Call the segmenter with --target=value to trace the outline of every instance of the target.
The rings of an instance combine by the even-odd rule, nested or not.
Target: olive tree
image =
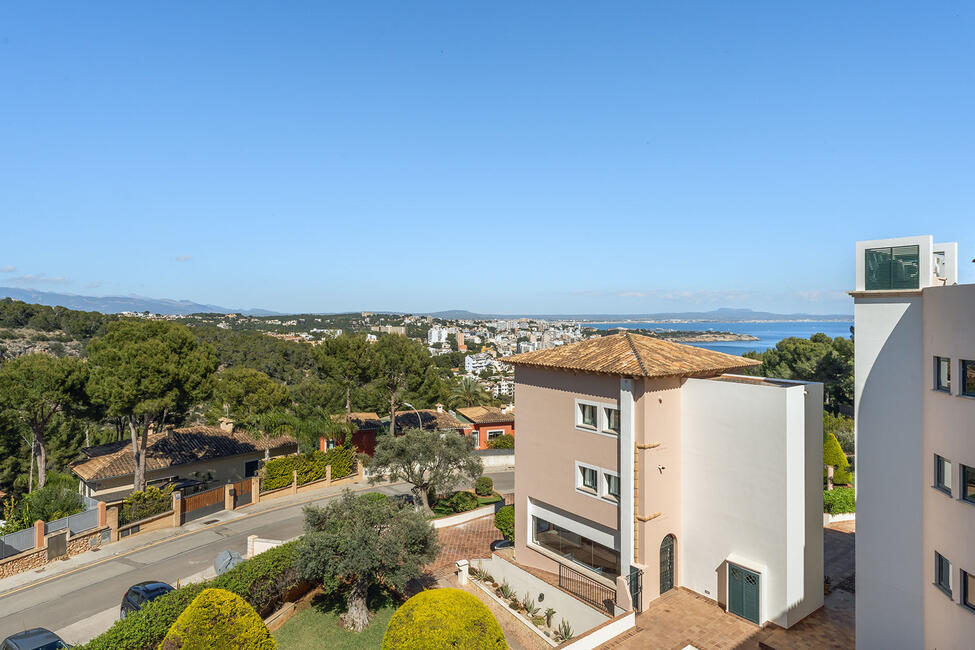
[[[381,480],[404,481],[412,485],[414,494],[425,511],[429,511],[428,492],[442,493],[453,488],[462,481],[472,481],[481,475],[483,468],[481,460],[476,455],[470,443],[465,437],[453,430],[423,430],[414,428],[408,430],[401,436],[386,435],[379,438],[374,455],[369,465],[371,476],[370,481],[374,483]]]
[[[370,585],[382,583],[402,590],[411,579],[418,578],[422,573],[422,567],[435,559],[439,550],[436,532],[423,515],[411,509],[402,507],[392,500],[368,495],[356,495],[347,489],[341,497],[330,501],[324,507],[308,506],[304,508],[304,534],[297,549],[296,566],[303,579],[318,581],[329,591],[345,587],[347,591],[347,611],[340,618],[348,629],[359,632],[369,624],[367,596]]]

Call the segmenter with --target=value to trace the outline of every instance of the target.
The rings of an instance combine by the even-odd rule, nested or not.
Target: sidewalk
[[[63,560],[50,563],[40,568],[0,579],[0,598],[20,590],[93,565],[116,559],[170,540],[190,535],[235,521],[243,520],[261,514],[336,497],[349,488],[354,492],[377,491],[389,493],[397,493],[395,486],[405,484],[379,483],[374,485],[365,482],[349,485],[326,487],[307,493],[287,496],[256,504],[246,506],[234,511],[220,511],[199,521],[194,521],[177,528],[169,528],[137,534]]]

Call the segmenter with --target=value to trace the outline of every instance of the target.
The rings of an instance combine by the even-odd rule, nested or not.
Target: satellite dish
[[[221,575],[233,568],[244,561],[242,556],[235,551],[225,550],[218,554],[214,562],[214,567],[217,575]]]

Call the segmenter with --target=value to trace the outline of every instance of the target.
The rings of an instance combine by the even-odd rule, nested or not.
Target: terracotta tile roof
[[[504,358],[504,362],[517,366],[548,368],[637,377],[688,377],[711,376],[734,370],[760,365],[759,361],[668,341],[653,337],[625,332],[547,349],[519,354]]]
[[[197,426],[149,434],[146,458],[146,470],[151,471],[211,459],[238,455],[273,449],[286,453],[298,449],[294,440],[291,436],[281,436],[271,439],[258,439],[241,430],[229,432],[217,427]],[[133,475],[135,468],[130,441],[122,441],[83,449],[88,458],[70,465],[71,470],[85,481]]]
[[[417,413],[412,410],[396,411],[396,428],[397,432],[412,428],[420,428],[428,430],[451,429],[465,429],[465,425],[446,411],[439,412],[435,409],[419,409],[419,414],[422,422],[417,422]]]
[[[507,413],[502,413],[501,408],[493,406],[475,406],[471,407],[459,408],[456,410],[460,415],[474,423],[479,424],[514,422],[515,419],[513,410],[509,409]]]
[[[382,420],[378,414],[374,412],[352,412],[350,415],[351,422],[360,430],[373,429],[379,429],[382,425]],[[332,415],[333,420],[340,421],[344,421],[345,417],[345,413]]]

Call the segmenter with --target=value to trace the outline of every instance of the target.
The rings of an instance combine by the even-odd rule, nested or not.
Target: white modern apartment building
[[[929,236],[857,242],[856,248],[855,338],[856,485],[857,489],[856,589],[857,647],[865,650],[896,648],[962,649],[975,647],[975,284],[958,285],[958,244],[938,244]]]
[[[482,353],[476,353],[465,357],[465,371],[469,374],[479,374],[489,369],[493,368],[493,360],[488,354]]]
[[[446,328],[432,327],[428,332],[428,345],[433,346],[443,343],[447,341],[448,332]]]

